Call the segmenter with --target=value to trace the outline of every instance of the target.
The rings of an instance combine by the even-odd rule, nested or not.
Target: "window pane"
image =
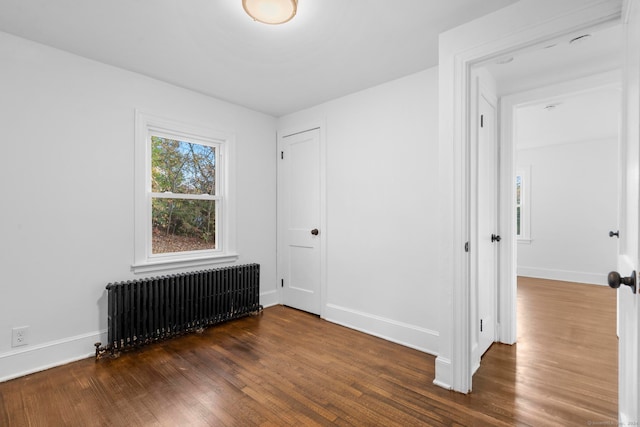
[[[522,178],[519,174],[517,177],[516,175],[516,204],[519,205],[521,204],[521,194],[522,182]]]
[[[188,194],[206,194],[215,195],[215,173],[216,155],[214,147],[155,136],[151,136],[152,148],[152,192],[168,192]]]
[[[517,206],[517,216],[516,220],[517,232],[517,236],[520,236],[521,234],[521,207],[519,206]]]
[[[153,229],[152,250],[153,254],[216,249],[215,200],[196,200],[153,198],[152,203],[152,225]]]

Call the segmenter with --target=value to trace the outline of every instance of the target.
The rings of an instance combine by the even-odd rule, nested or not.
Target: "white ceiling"
[[[580,30],[515,53],[502,57],[491,63],[483,64],[497,81],[498,95],[503,95],[521,92],[527,90],[560,82],[568,81],[595,74],[620,68],[622,63],[623,48],[622,26],[619,21],[614,21],[589,30]],[[570,43],[570,40],[586,34],[591,36],[581,38],[579,42]],[[514,60],[503,65],[497,62],[510,57]]]
[[[622,26],[619,21],[612,21],[587,30],[576,31],[500,58],[496,61],[479,65],[488,70],[496,80],[497,92],[501,96],[569,81],[621,68],[623,56],[623,41]],[[515,138],[518,149],[534,148],[548,145],[608,139],[616,139],[619,131],[619,118],[621,107],[620,85],[609,85],[578,93],[560,95],[516,108]],[[501,65],[499,61],[510,57],[514,59],[510,62]],[[590,35],[570,44],[572,39],[586,34]],[[548,104],[558,104],[554,109],[544,109]]]
[[[515,139],[518,149],[527,149],[556,144],[602,140],[617,139],[619,130],[621,103],[621,91],[619,86],[607,86],[601,88],[556,99],[533,104],[517,108],[515,119]],[[544,108],[550,104],[558,105],[554,108]]]
[[[244,13],[240,0],[0,0],[0,30],[99,61],[139,73],[276,116],[289,113],[434,66],[438,63],[437,50],[439,33],[511,4],[513,0],[300,0],[297,17],[285,25],[271,26],[254,22]]]

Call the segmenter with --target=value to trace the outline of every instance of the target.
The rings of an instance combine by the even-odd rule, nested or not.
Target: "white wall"
[[[437,282],[438,178],[438,134],[437,69],[433,68],[281,118],[277,127],[284,129],[324,119],[326,124],[327,162],[327,245],[328,259],[326,319],[432,353],[437,352],[437,325],[438,305],[436,289],[447,284]]]
[[[239,263],[257,262],[261,264],[262,293],[273,292],[276,286],[275,231],[276,200],[274,151],[276,120],[272,117],[157,81],[5,34],[0,32],[0,128],[2,132],[2,151],[0,155],[0,178],[3,199],[0,221],[0,380],[89,355],[94,351],[93,343],[104,339],[106,312],[105,285],[109,282],[135,278],[130,268],[133,258],[134,108],[175,119],[235,132],[237,145],[237,247],[240,254]],[[11,328],[29,325],[29,346],[11,348]],[[276,303],[272,296],[262,304]]]
[[[608,231],[617,229],[617,139],[604,139],[545,146],[517,151],[517,167],[530,166],[531,244],[518,243],[518,275],[606,285],[606,274],[616,268],[617,239],[608,237]]]

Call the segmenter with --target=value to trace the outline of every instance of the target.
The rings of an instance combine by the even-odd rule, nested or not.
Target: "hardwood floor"
[[[323,321],[312,315],[284,307],[270,307],[261,314],[214,327],[204,332],[156,344],[114,359],[84,360],[0,384],[0,426],[277,426],[294,425],[467,426],[548,425],[617,425],[617,340],[615,336],[615,292],[605,287],[528,279],[519,280],[519,344],[512,346],[494,344],[483,358],[481,368],[474,377],[474,392],[466,396],[433,386],[435,357]]]
[[[482,360],[481,368],[474,378],[474,393],[482,394],[487,393],[511,397],[512,401],[502,410],[512,411],[514,420],[531,425],[617,425],[617,377],[616,292],[607,287],[520,277],[518,281],[518,344],[513,348],[503,345],[494,345]]]

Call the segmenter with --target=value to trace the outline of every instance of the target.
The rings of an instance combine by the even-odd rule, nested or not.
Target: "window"
[[[231,174],[234,145],[232,135],[225,133],[136,112],[136,140],[135,259],[133,267],[134,272],[145,272],[178,267],[188,267],[235,260],[238,256],[235,252],[233,183]]]
[[[530,166],[516,170],[516,177],[516,233],[519,242],[525,243],[530,242],[530,190]]]

